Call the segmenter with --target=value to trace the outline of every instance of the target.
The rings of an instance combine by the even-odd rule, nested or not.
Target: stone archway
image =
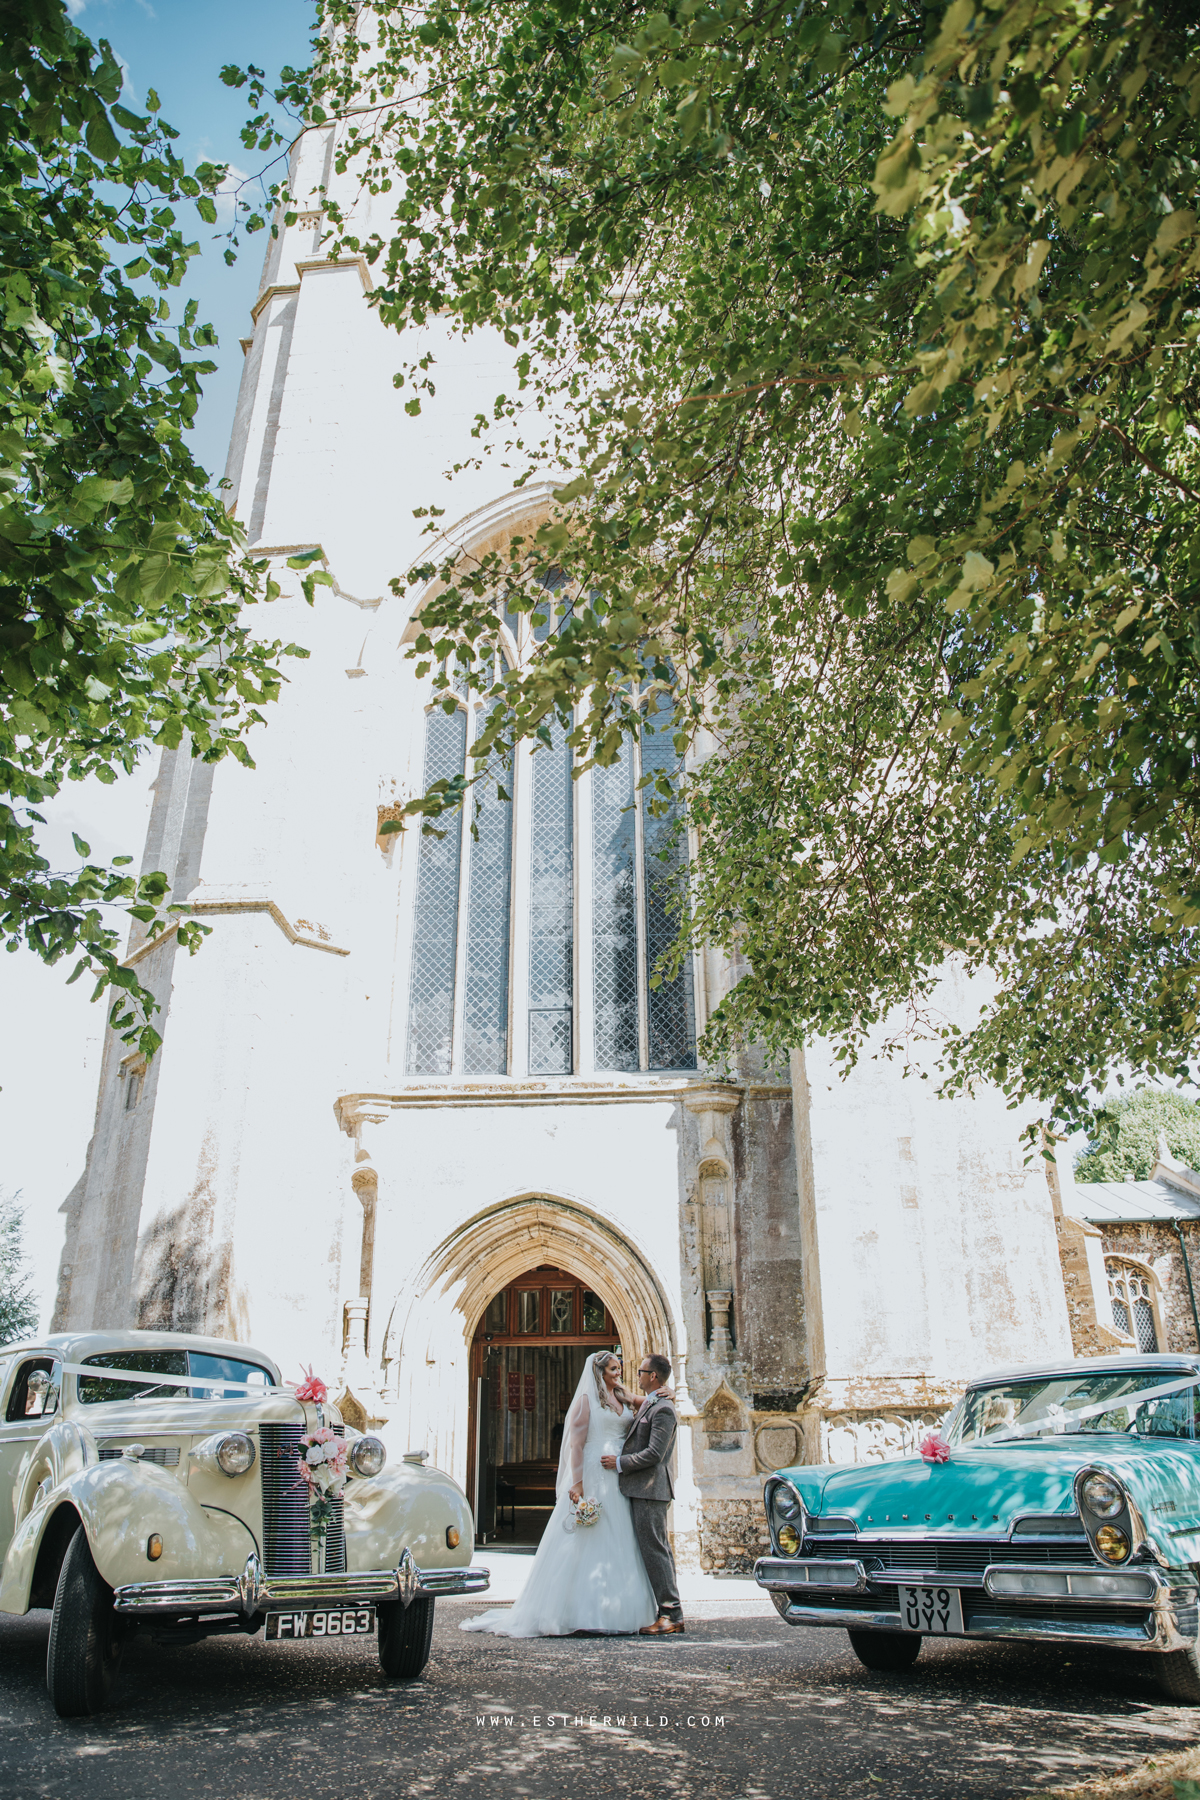
[[[468,1377],[465,1485],[480,1529],[489,1533],[495,1526],[495,1495],[507,1488],[514,1532],[520,1505],[524,1541],[535,1541],[544,1525],[554,1448],[540,1441],[550,1422],[545,1403],[546,1385],[560,1357],[572,1355],[565,1338],[561,1347],[537,1337],[525,1349],[502,1338],[500,1348],[485,1357],[483,1344],[471,1342],[488,1302],[512,1283],[542,1267],[562,1270],[603,1297],[629,1367],[654,1348],[673,1356],[675,1334],[662,1288],[644,1256],[626,1237],[598,1215],[574,1203],[536,1194],[513,1197],[489,1208],[459,1225],[431,1256],[417,1278],[419,1313],[433,1304],[452,1309],[455,1335],[461,1331]],[[487,1356],[514,1357],[541,1401],[532,1402],[537,1424],[517,1432],[516,1441],[526,1447],[515,1455],[496,1455],[492,1433],[498,1422],[495,1397],[480,1411],[487,1391]]]
[[[542,1195],[526,1195],[506,1200],[465,1221],[433,1252],[418,1281],[420,1292],[454,1293],[454,1306],[462,1316],[464,1338],[468,1339],[489,1298],[533,1265],[547,1263],[572,1270],[604,1294],[615,1319],[627,1359],[638,1360],[649,1351],[660,1350],[674,1358],[676,1335],[667,1302],[652,1268],[631,1241],[596,1214],[576,1204]]]

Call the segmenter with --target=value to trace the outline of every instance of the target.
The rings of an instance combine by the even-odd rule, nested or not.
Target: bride
[[[601,1468],[601,1455],[619,1453],[642,1399],[631,1397],[621,1385],[621,1366],[613,1352],[603,1351],[589,1356],[565,1420],[556,1487],[556,1505],[543,1535],[525,1589],[512,1608],[494,1609],[463,1622],[459,1628],[515,1637],[570,1634],[576,1632],[629,1634],[654,1621],[657,1608],[634,1533],[630,1503],[619,1491],[617,1473]],[[599,1518],[590,1526],[574,1525],[574,1503],[584,1497],[600,1502]]]

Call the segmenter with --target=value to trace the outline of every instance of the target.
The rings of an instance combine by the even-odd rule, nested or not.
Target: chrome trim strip
[[[990,1566],[984,1571],[983,1585],[988,1594],[998,1599],[1022,1600],[1024,1596],[997,1590],[993,1584],[993,1576],[1063,1577],[1066,1583],[1066,1593],[1061,1595],[1029,1593],[1028,1603],[1041,1599],[1067,1599],[1079,1605],[1127,1605],[1143,1609],[1159,1605],[1172,1590],[1156,1568],[1142,1567],[1133,1568],[1098,1565],[1094,1568],[999,1564]],[[1092,1582],[1109,1577],[1119,1578],[1131,1576],[1146,1583],[1145,1591],[1137,1597],[1119,1594],[1093,1594],[1073,1591],[1072,1582],[1078,1580]]]
[[[401,1603],[407,1607],[413,1599],[485,1592],[490,1584],[488,1570],[481,1568],[419,1570],[406,1548],[396,1569],[319,1575],[265,1578],[257,1555],[251,1555],[241,1576],[128,1584],[114,1590],[114,1609],[121,1614],[151,1618],[181,1613],[242,1611],[247,1617],[295,1609],[301,1606]]]
[[[860,1560],[804,1557],[793,1559],[774,1557],[759,1559],[755,1565],[755,1580],[764,1588],[787,1591],[796,1588],[820,1588],[832,1591],[863,1593],[867,1591],[869,1577]],[[822,1580],[822,1571],[851,1571],[856,1578],[852,1581]]]
[[[1193,1587],[1173,1589],[1160,1582],[1154,1605],[1141,1604],[1142,1618],[1123,1624],[1100,1623],[1089,1617],[1089,1602],[1076,1600],[1069,1603],[1079,1607],[1079,1622],[1013,1614],[1006,1617],[983,1617],[963,1631],[963,1638],[996,1640],[1004,1638],[1114,1645],[1134,1650],[1160,1653],[1197,1647],[1197,1590]],[[760,1576],[762,1565],[776,1559],[761,1559],[755,1570],[755,1579],[769,1590],[781,1618],[789,1625],[894,1631],[905,1629],[899,1611],[871,1611],[831,1606],[804,1605],[793,1598],[795,1590]]]
[[[1119,1646],[1135,1650],[1160,1652],[1192,1646],[1169,1627],[1156,1629],[1151,1636],[1143,1626],[1080,1624],[1047,1620],[999,1619],[964,1632],[963,1639],[989,1639],[1017,1637],[1027,1640],[1062,1641]],[[849,1630],[873,1630],[899,1631],[903,1628],[900,1612],[871,1612],[848,1609],[812,1607],[789,1604],[780,1616],[787,1624],[795,1626],[832,1626]]]

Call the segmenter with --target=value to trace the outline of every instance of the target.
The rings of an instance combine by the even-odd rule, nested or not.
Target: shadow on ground
[[[989,1800],[1114,1772],[1149,1754],[1190,1744],[1200,1735],[1200,1713],[1162,1703],[1148,1657],[1035,1646],[929,1645],[906,1674],[886,1677],[861,1668],[841,1632],[789,1629],[773,1619],[703,1620],[684,1637],[658,1641],[585,1639],[512,1641],[457,1630],[476,1604],[442,1602],[427,1675],[408,1687],[384,1681],[370,1639],[340,1645],[272,1644],[245,1638],[167,1650],[140,1638],[128,1653],[115,1706],[92,1721],[57,1721],[43,1686],[48,1614],[0,1621],[0,1794],[118,1800],[203,1795],[206,1800],[390,1800],[390,1796],[487,1796],[487,1800],[609,1800],[613,1796],[686,1796],[686,1800],[847,1799]]]

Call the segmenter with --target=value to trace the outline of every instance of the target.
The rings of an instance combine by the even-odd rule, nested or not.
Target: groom
[[[620,1492],[629,1499],[637,1541],[658,1608],[657,1620],[641,1629],[641,1635],[667,1635],[685,1632],[673,1558],[667,1536],[666,1514],[674,1493],[669,1467],[677,1430],[677,1416],[671,1401],[662,1390],[672,1371],[668,1358],[652,1354],[644,1359],[638,1371],[639,1386],[648,1398],[640,1408],[620,1454],[601,1456],[602,1467],[618,1471]]]

